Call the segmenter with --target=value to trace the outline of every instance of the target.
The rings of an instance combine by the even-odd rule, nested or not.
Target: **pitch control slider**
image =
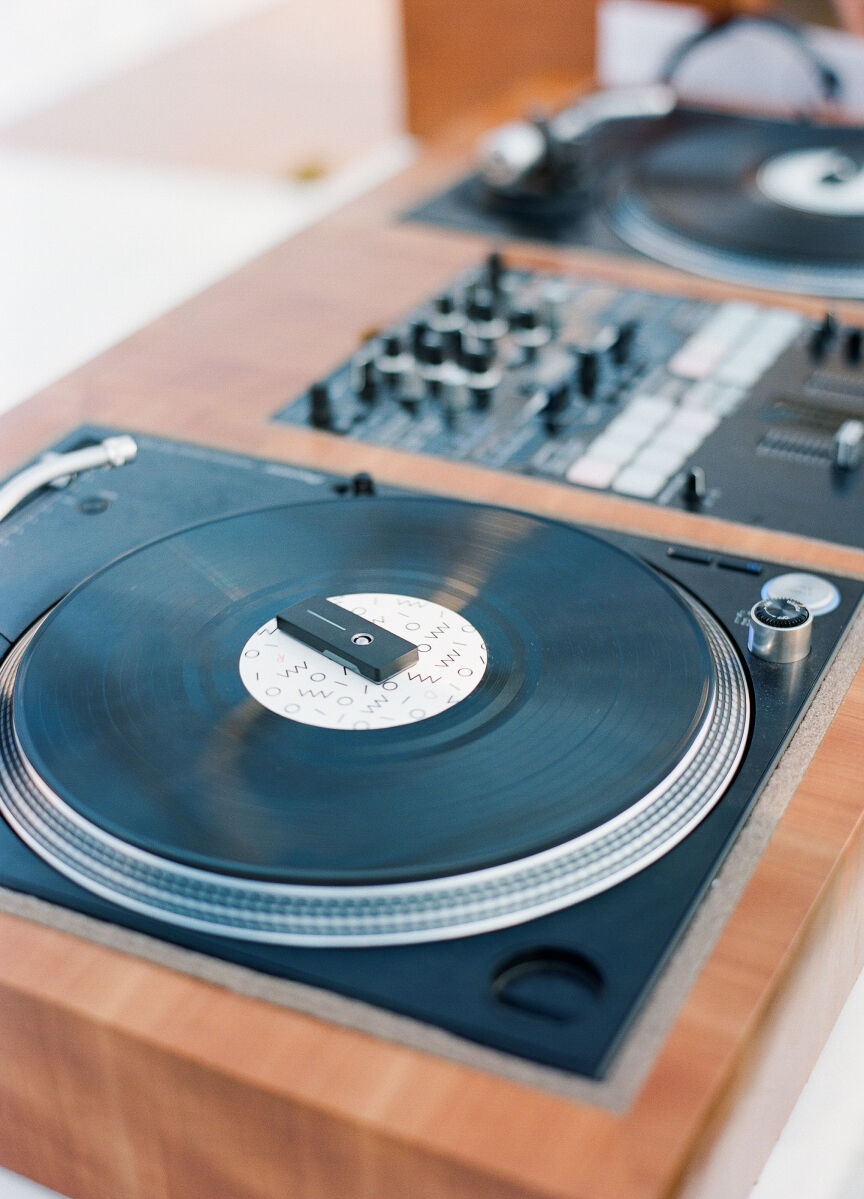
[[[409,641],[320,596],[313,596],[284,610],[277,615],[277,626],[284,632],[342,665],[377,683],[382,683],[418,661],[418,648]]]

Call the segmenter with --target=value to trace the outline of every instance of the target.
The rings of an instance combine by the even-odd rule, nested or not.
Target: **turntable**
[[[410,218],[489,234],[598,250],[618,256],[653,260],[692,274],[775,291],[861,299],[864,262],[864,134],[860,128],[803,115],[790,119],[702,109],[679,100],[673,85],[677,69],[693,49],[743,18],[723,18],[691,38],[669,60],[657,85],[596,93],[547,121],[511,123],[487,135],[478,148],[479,171],[410,211]],[[817,79],[826,105],[840,98],[841,80],[817,58],[796,26],[754,15],[745,21],[769,26],[797,48],[804,69]]]
[[[421,1045],[425,1023],[458,1037],[448,1051],[463,1059],[478,1044],[500,1071],[529,1073],[566,1092],[582,1076],[601,1077],[761,790],[774,760],[806,708],[860,600],[862,585],[825,575],[811,581],[813,614],[784,594],[802,584],[780,566],[709,555],[629,536],[609,539],[514,511],[407,494],[376,495],[371,480],[341,495],[339,478],[270,475],[277,467],[143,438],[135,462],[117,471],[101,546],[94,546],[78,498],[87,476],[4,522],[4,553],[15,554],[24,521],[32,566],[3,570],[3,629],[14,643],[0,666],[0,808],[4,817],[0,879],[4,886],[232,962],[330,992],[329,1010],[354,1025],[358,1002],[377,1006],[377,1029]],[[106,431],[83,429],[57,449],[98,443]],[[225,508],[278,499],[288,490],[293,502],[223,515]],[[152,540],[152,534],[194,514],[198,522]],[[164,492],[169,476],[177,499],[165,511]],[[299,1005],[318,1010],[315,989]]]

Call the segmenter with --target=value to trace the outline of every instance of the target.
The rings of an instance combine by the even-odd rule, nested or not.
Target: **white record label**
[[[797,149],[771,158],[760,169],[757,175],[757,183],[762,192],[771,200],[783,206],[818,215],[856,217],[864,216],[864,173],[858,165],[837,149]]]
[[[276,714],[309,725],[349,731],[391,728],[433,717],[467,697],[483,679],[487,663],[486,645],[476,628],[457,613],[439,603],[413,597],[384,593],[362,593],[327,597],[333,602],[408,640],[418,647],[419,661],[383,683],[375,683],[338,664],[279,629],[275,616],[248,639],[240,656],[239,669],[244,686],[257,701]]]

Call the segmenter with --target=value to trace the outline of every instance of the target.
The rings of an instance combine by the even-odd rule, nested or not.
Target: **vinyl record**
[[[12,823],[41,855],[92,890],[180,923],[262,939],[335,944],[431,939],[516,922],[612,884],[667,850],[717,801],[738,763],[747,733],[747,689],[736,653],[708,613],[638,560],[581,530],[520,514],[439,499],[365,499],[271,509],[213,521],[142,547],[79,585],[10,655],[2,670],[0,802]],[[313,594],[381,603],[410,627],[423,619],[420,661],[383,687],[362,681],[276,630],[276,612]],[[278,683],[256,666],[258,646],[267,646]],[[411,719],[391,724],[379,718],[387,709],[410,708]]]
[[[635,249],[668,264],[700,274],[788,291],[860,297],[864,262],[864,131],[734,116],[686,114],[669,123],[669,134],[627,159],[611,190],[606,213],[616,233]]]

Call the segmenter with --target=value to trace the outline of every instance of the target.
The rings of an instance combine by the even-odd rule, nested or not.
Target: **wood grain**
[[[798,1091],[835,1011],[864,959],[855,901],[862,884],[864,673],[861,669],[636,1098],[624,1114],[564,1099],[248,998],[11,916],[0,917],[0,1161],[79,1199],[277,1198],[439,1199],[743,1199]],[[267,423],[274,409],[348,353],[364,330],[398,316],[478,258],[487,241],[393,222],[391,214],[458,166],[443,150],[389,186],[270,253],[1,419],[0,466],[10,469],[83,419],[350,472],[362,466],[389,480],[654,535],[780,558],[864,577],[864,555],[860,551],[486,471],[383,450]],[[713,297],[736,294],[733,288],[686,279],[671,271],[522,246],[513,253],[596,276]],[[787,1036],[806,1021],[809,1035]]]
[[[459,0],[401,0],[408,129],[422,137],[437,134],[473,109],[511,98],[509,109],[501,116],[512,117],[520,114],[514,90],[531,77],[557,76],[575,81],[594,70],[596,29],[595,4],[590,0],[477,0],[468,5]]]

